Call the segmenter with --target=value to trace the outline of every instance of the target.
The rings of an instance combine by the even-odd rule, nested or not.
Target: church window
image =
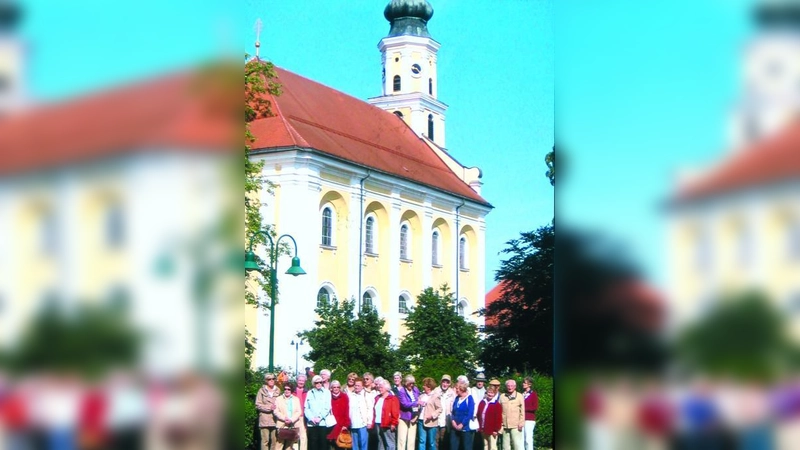
[[[459,268],[462,270],[468,270],[467,263],[467,240],[465,236],[461,236],[459,243],[459,255],[458,253]]]
[[[401,90],[401,78],[399,75],[395,75],[393,79],[393,91],[395,91],[396,92]]]
[[[406,298],[403,294],[399,296],[399,301],[398,312],[402,314],[408,314],[409,310],[408,307],[408,303]]]
[[[429,78],[429,95],[433,95],[433,83],[432,78]]]
[[[332,238],[333,224],[332,209],[329,207],[324,207],[322,214],[322,235],[321,244],[325,246],[332,246]]]
[[[432,248],[432,265],[437,266],[439,265],[439,241],[440,236],[438,231],[434,231],[432,234],[432,242],[431,240]]]
[[[326,304],[330,303],[330,299],[331,297],[329,291],[323,287],[318,291],[317,298],[316,307],[318,308],[325,304]]]
[[[428,120],[428,137],[430,140],[434,140],[434,126],[433,115],[429,113]]]
[[[403,115],[401,111],[394,111],[393,114],[402,119],[403,119],[404,116]]]
[[[402,224],[400,231],[400,260],[409,260],[408,243],[408,224]]]
[[[373,254],[375,253],[374,243],[375,221],[374,217],[367,217],[365,225],[365,249],[366,253]]]
[[[373,299],[372,295],[368,292],[364,292],[362,299],[362,307],[361,305],[362,310],[369,308],[373,308],[374,307],[373,303]]]

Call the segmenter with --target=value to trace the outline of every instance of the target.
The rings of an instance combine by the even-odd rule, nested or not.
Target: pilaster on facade
[[[389,217],[390,248],[389,255],[389,267],[393,269],[389,271],[389,291],[384,294],[386,297],[384,302],[388,327],[392,340],[392,344],[399,344],[400,332],[399,328],[400,324],[399,318],[394,308],[392,308],[392,300],[394,295],[400,292],[399,266],[400,262],[400,234],[402,206],[402,200],[400,199],[399,190],[395,189],[392,193],[392,199],[390,204]]]
[[[432,259],[433,255],[432,240],[432,234],[433,214],[430,197],[426,195],[423,205],[422,228],[420,235],[422,237],[423,253],[423,261],[418,266],[418,270],[422,270],[422,288],[431,287],[432,281]]]

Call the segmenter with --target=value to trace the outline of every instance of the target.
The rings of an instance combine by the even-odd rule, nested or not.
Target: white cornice
[[[403,94],[380,96],[367,99],[368,103],[385,109],[387,107],[399,108],[404,107],[413,107],[421,105],[440,115],[444,115],[449,106],[427,94],[416,92]]]
[[[432,53],[436,53],[440,49],[441,44],[431,38],[405,35],[401,36],[385,37],[378,42],[378,47],[381,52],[384,52],[388,49],[392,49],[405,46],[423,46]]]

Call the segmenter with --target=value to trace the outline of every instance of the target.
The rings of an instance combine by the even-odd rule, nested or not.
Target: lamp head
[[[259,266],[255,259],[255,254],[251,251],[247,251],[245,257],[245,262],[244,267],[246,271],[260,270]]]
[[[287,270],[286,274],[289,274],[293,276],[297,276],[306,274],[306,272],[301,268],[300,263],[300,258],[296,256],[292,258],[292,263],[291,267]]]

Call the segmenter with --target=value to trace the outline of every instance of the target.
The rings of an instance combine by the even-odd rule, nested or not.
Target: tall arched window
[[[368,292],[363,293],[362,302],[362,309],[373,308],[373,306],[374,308],[372,295]]]
[[[429,94],[432,95],[433,95],[433,83],[432,78],[429,78]]]
[[[433,115],[429,113],[428,120],[428,137],[430,140],[434,140],[434,126]]]
[[[321,307],[322,305],[326,303],[330,303],[330,295],[328,291],[328,290],[323,287],[318,291],[316,305],[317,308]]]
[[[404,295],[400,295],[399,297],[398,312],[402,314],[406,314],[409,312],[408,307],[408,303],[407,299]]]
[[[458,302],[457,307],[457,314],[461,317],[466,318],[467,314],[467,309],[468,303],[464,300],[463,299]]]
[[[431,242],[432,246],[431,245],[432,253],[432,262],[431,260],[432,265],[437,266],[439,265],[439,232],[435,230],[432,234]]]
[[[332,230],[333,232],[332,209],[329,207],[324,207],[322,214],[322,223],[321,244],[327,246],[332,246]]]
[[[374,241],[375,221],[374,217],[369,216],[371,217],[367,217],[365,224],[365,253],[375,254]]]
[[[459,268],[463,270],[467,270],[467,241],[465,236],[461,236],[459,240],[459,253],[458,257],[459,263]]]
[[[401,78],[399,75],[395,75],[393,79],[393,91],[396,92],[401,90]]]
[[[402,224],[400,231],[400,258],[403,260],[409,260],[408,243],[408,233],[409,229],[407,224]]]

